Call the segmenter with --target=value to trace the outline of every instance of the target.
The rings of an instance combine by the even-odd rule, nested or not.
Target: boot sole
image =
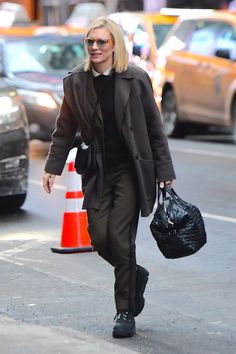
[[[136,333],[136,329],[128,330],[130,331],[124,330],[120,330],[122,329],[116,330],[118,329],[114,330],[113,331],[113,337],[116,338],[122,338],[131,337],[135,335]]]

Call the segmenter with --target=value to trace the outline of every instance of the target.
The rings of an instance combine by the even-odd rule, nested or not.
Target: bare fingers
[[[43,187],[47,193],[51,193],[52,188],[55,180],[56,175],[50,174],[45,172],[43,176]]]
[[[173,182],[171,179],[170,181],[160,182],[159,181],[159,186],[161,189],[164,188],[165,184],[168,188],[172,188]]]

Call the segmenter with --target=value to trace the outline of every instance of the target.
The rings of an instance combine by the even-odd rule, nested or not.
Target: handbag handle
[[[184,200],[180,198],[173,188],[170,188],[166,186],[164,188],[166,192],[170,195],[173,200],[183,208],[185,208],[190,204],[184,201]]]
[[[166,195],[166,191],[165,187],[163,188],[158,188],[158,206],[159,208],[161,204],[162,205],[164,212],[166,216],[166,220],[167,222],[166,227],[171,226],[171,227],[173,226],[173,222],[171,221],[170,216],[168,212],[167,207],[165,203],[165,199],[167,202]],[[161,196],[162,194],[162,203],[160,203]]]
[[[177,202],[183,202],[182,200],[177,194],[173,188],[170,188],[166,186],[162,187],[164,188],[158,188],[158,203],[159,203],[161,195],[162,195],[163,200],[164,199],[166,198],[166,193],[168,193],[172,199],[173,199]]]
[[[157,197],[158,201],[158,205],[160,205],[160,202],[161,196],[162,194],[162,199],[166,198],[166,192],[165,188],[162,188],[158,187],[158,199]]]

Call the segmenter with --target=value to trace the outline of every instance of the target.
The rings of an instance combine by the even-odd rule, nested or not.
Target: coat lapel
[[[85,94],[84,98],[85,100],[84,104],[87,120],[91,123],[95,116],[99,118],[102,122],[102,114],[100,104],[98,104],[98,102],[96,92],[94,87],[93,76],[91,72],[89,72],[87,76],[87,79],[85,87]],[[96,113],[95,115],[95,111],[96,109]]]
[[[94,86],[92,73],[88,71],[89,72],[83,72],[83,75],[78,75],[75,80],[75,88],[74,95],[76,100],[80,99],[77,106],[81,107],[81,112],[83,112],[83,117],[79,117],[84,119],[84,123],[89,126],[93,125],[93,120],[95,116],[95,108],[97,112],[97,116],[102,122],[102,116],[101,109],[99,104],[97,104],[97,97]]]
[[[80,95],[80,102],[81,110],[84,114],[83,115],[86,125],[91,126],[95,117],[95,108],[101,125],[103,121],[102,116],[101,108],[99,104],[97,104],[97,97],[96,92],[94,87],[93,76],[92,72],[83,72],[83,76],[79,75],[78,79],[76,79],[75,88],[75,96],[78,96],[78,92]],[[130,67],[124,72],[120,73],[116,73],[115,80],[115,104],[116,118],[119,129],[121,128],[122,122],[125,116],[125,112],[132,86],[132,82],[134,77],[132,69]]]
[[[132,88],[133,74],[132,70],[129,67],[126,72],[122,73],[116,74],[115,83],[115,107],[117,124],[119,128],[121,128],[122,122],[125,116],[125,112],[126,108],[128,102],[131,89]]]

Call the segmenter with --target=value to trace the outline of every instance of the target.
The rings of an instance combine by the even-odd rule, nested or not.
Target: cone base
[[[65,248],[61,247],[57,248],[51,248],[51,251],[55,253],[65,254],[76,253],[90,252],[94,251],[93,247],[91,246],[87,246],[89,247],[81,247],[77,248],[69,247]]]
[[[87,215],[85,211],[79,212],[65,212],[64,215],[63,220],[62,233],[60,247],[63,248],[71,248],[80,249],[92,247],[90,237],[88,232],[88,228]]]

